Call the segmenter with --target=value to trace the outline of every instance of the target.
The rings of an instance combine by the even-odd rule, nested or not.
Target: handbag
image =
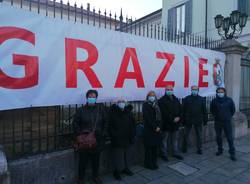
[[[87,150],[96,148],[97,144],[97,142],[95,134],[96,127],[99,116],[99,108],[98,111],[94,125],[94,128],[93,126],[92,131],[84,130],[81,134],[77,136],[75,141],[74,146],[75,150],[83,149]]]

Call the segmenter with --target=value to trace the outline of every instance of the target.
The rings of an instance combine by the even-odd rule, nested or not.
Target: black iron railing
[[[63,106],[41,107],[20,109],[14,110],[0,111],[0,145],[3,145],[7,155],[8,159],[15,159],[31,155],[56,151],[66,149],[72,148],[73,134],[72,125],[73,117],[76,111],[82,105],[70,105],[68,106]],[[143,102],[136,101],[138,102],[130,102],[133,106],[133,112],[137,123],[138,122],[142,122],[142,106]],[[208,112],[209,110],[209,104],[213,97],[207,97],[207,102]],[[105,103],[107,109],[111,103]],[[211,118],[210,113],[208,118]]]
[[[106,11],[106,8],[103,12],[99,9],[91,8],[89,2],[85,9],[82,4],[79,8],[76,3],[72,7],[69,3],[63,4],[62,0],[59,2],[47,0],[3,0],[4,3],[9,3],[10,5],[31,11],[36,12],[39,14],[55,18],[64,19],[75,22],[104,28],[136,35],[150,38],[160,40],[186,45],[203,48],[212,49],[216,49],[220,47],[222,40],[215,40],[211,38],[207,38],[207,43],[204,36],[200,35],[183,32],[179,32],[174,29],[168,29],[164,26],[157,23],[153,23],[146,20],[142,18],[138,20],[132,20],[132,18],[124,17],[122,11],[118,14]]]

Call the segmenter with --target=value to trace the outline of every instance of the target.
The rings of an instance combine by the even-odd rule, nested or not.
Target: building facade
[[[162,19],[162,24],[168,26],[168,29],[172,30],[171,29],[184,32],[189,32],[200,35],[205,36],[207,30],[207,36],[217,39],[220,39],[214,24],[214,18],[218,13],[225,17],[229,16],[233,10],[239,10],[243,13],[250,15],[250,2],[249,0],[188,0],[163,0]],[[250,45],[250,17],[249,15],[248,21],[246,26],[243,30],[242,34],[239,38],[239,41],[243,44],[249,47]],[[205,15],[207,11],[207,16]]]

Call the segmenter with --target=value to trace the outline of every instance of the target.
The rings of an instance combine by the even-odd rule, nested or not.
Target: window
[[[176,7],[174,7],[168,10],[168,30],[170,33],[175,32],[184,32],[191,33],[192,29],[192,0],[188,0],[183,4]]]
[[[238,0],[238,9],[241,13],[245,13],[249,15],[247,16],[250,16],[250,1],[248,0]]]

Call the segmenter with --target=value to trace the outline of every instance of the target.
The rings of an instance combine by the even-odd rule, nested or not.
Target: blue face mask
[[[90,104],[95,104],[96,102],[96,98],[92,98],[91,97],[87,98],[87,103]]]
[[[126,102],[120,102],[117,104],[120,109],[124,109],[126,104],[124,103]]]
[[[199,92],[198,90],[191,90],[191,94],[195,96],[197,96]]]
[[[219,98],[223,98],[225,95],[225,93],[217,93],[217,95]]]
[[[149,96],[148,99],[150,102],[154,102],[156,98],[154,97],[156,96]]]
[[[171,96],[169,95],[173,95],[173,91],[171,90],[166,90],[166,95]]]

